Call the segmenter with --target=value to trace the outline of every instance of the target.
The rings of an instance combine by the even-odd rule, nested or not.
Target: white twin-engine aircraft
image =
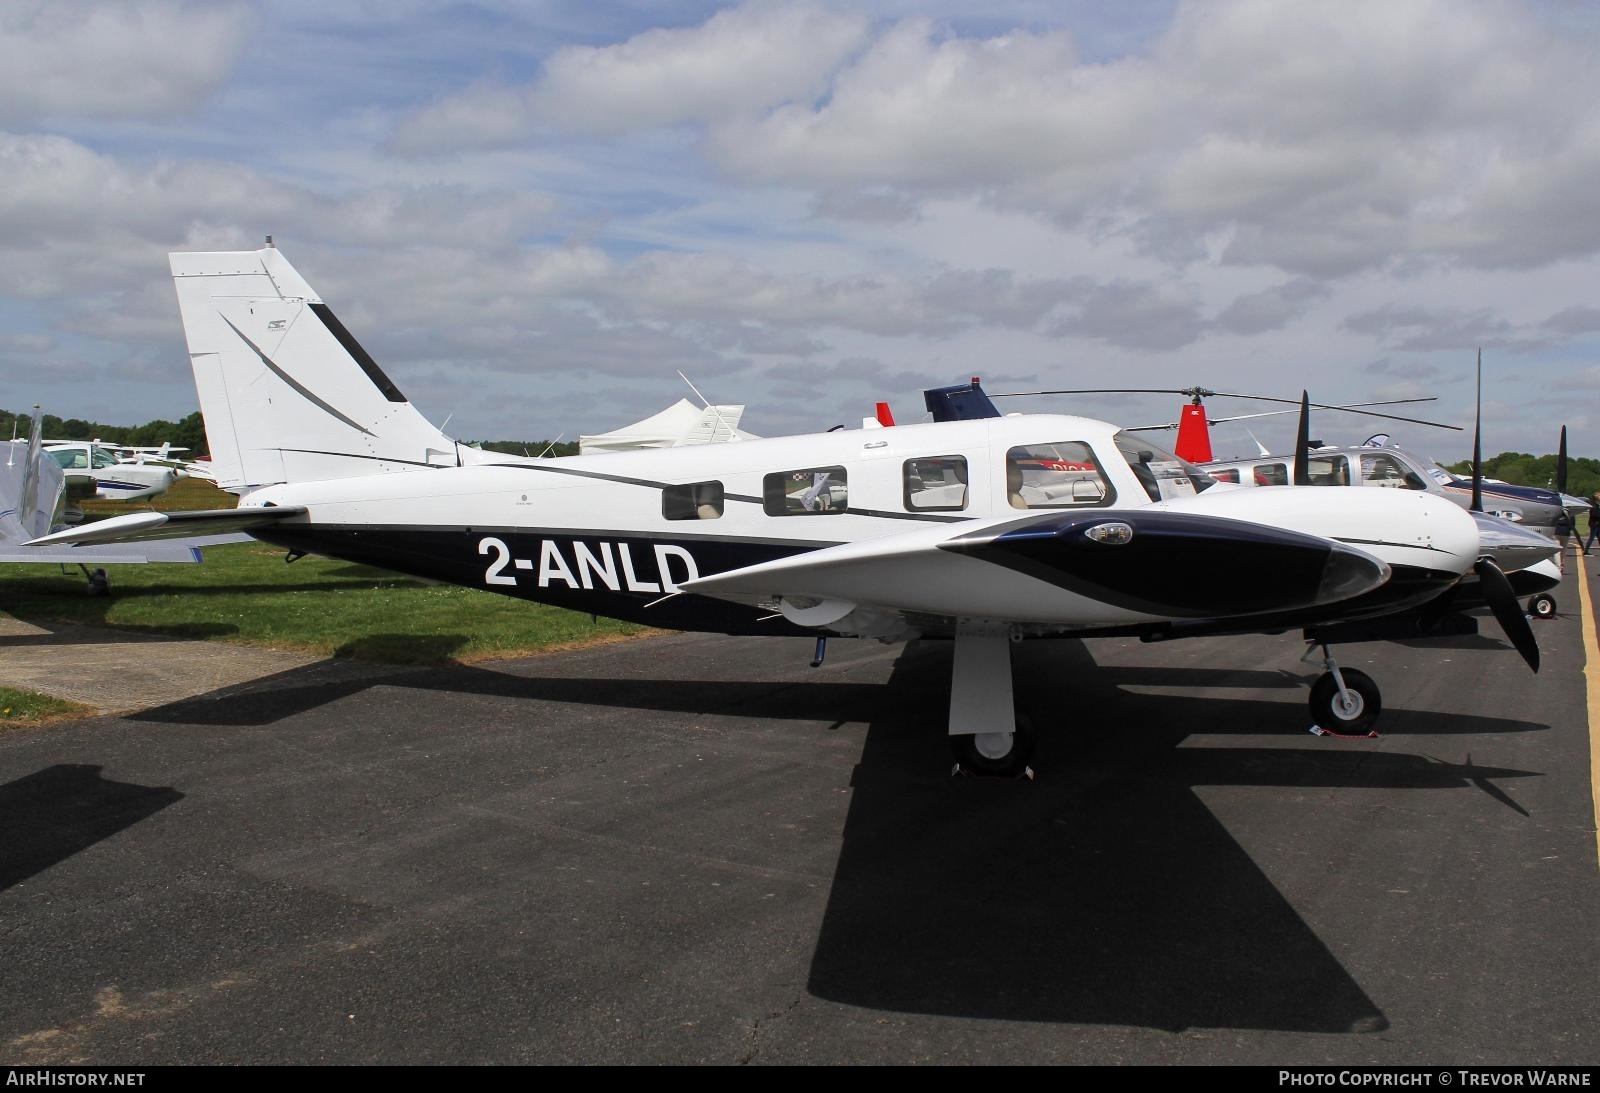
[[[1497,590],[1516,546],[1547,558],[1554,547],[1546,537],[1501,546],[1502,565],[1482,559],[1477,524],[1451,501],[1420,492],[1226,488],[1156,446],[1101,421],[1054,415],[999,416],[975,383],[927,393],[935,423],[552,459],[517,458],[461,446],[425,421],[276,248],[254,252],[172,254],[171,263],[218,484],[241,495],[241,508],[227,512],[129,514],[42,541],[85,542],[241,529],[268,543],[666,628],[740,634],[954,639],[949,731],[964,767],[979,773],[1020,773],[1033,743],[1013,712],[1010,642],[1038,636],[1138,635],[1150,641],[1193,634],[1300,629],[1315,643],[1474,630],[1450,599],[1464,575],[1477,571],[1487,598],[1536,668],[1537,649],[1520,611],[1510,623]],[[1331,661],[1311,697],[1319,724],[1363,730],[1379,712],[1378,690],[1365,675]]]

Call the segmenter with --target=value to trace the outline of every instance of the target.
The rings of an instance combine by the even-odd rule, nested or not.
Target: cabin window
[[[1130,432],[1117,433],[1114,439],[1117,448],[1152,501],[1159,501],[1193,496],[1211,486],[1214,481],[1208,473],[1189,463],[1163,448]]]
[[[968,474],[966,458],[959,456],[951,455],[919,458],[905,461],[903,465],[904,504],[907,511],[962,511],[968,506]]]
[[[1014,447],[1008,451],[1006,459],[1006,486],[1009,503],[1016,508],[1067,508],[1106,505],[1114,498],[1114,493],[1101,471],[1099,463],[1086,443],[1072,441]]]
[[[1222,469],[1214,469],[1207,472],[1213,478],[1218,480],[1238,484],[1241,480],[1240,471],[1236,468],[1224,468]]]
[[[720,518],[724,511],[724,491],[721,481],[708,481],[664,487],[662,495],[662,514],[666,520],[703,520]]]
[[[1312,456],[1307,459],[1307,468],[1310,484],[1316,486],[1347,486],[1351,484],[1347,458],[1341,454],[1336,456]]]
[[[1256,486],[1263,486],[1289,485],[1289,477],[1286,465],[1282,463],[1266,463],[1253,466],[1253,479]]]
[[[1384,453],[1364,453],[1359,456],[1363,483],[1372,486],[1418,490],[1426,490],[1426,484],[1419,475],[1409,469],[1392,455]]]
[[[769,516],[834,515],[847,512],[848,496],[846,471],[841,465],[785,471],[766,475],[763,481],[763,509]]]

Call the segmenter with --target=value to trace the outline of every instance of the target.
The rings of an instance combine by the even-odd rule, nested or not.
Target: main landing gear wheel
[[[1018,714],[1014,733],[986,733],[957,735],[949,738],[956,762],[961,771],[975,775],[993,777],[1017,777],[1026,773],[1037,741],[1037,735],[1030,721]]]
[[[1356,669],[1344,668],[1341,672],[1347,693],[1341,697],[1337,681],[1331,672],[1322,675],[1312,687],[1309,704],[1314,724],[1337,735],[1365,735],[1381,713],[1381,698],[1378,686],[1368,675]]]
[[[1540,593],[1530,598],[1527,605],[1527,613],[1535,618],[1542,620],[1554,617],[1557,611],[1557,603],[1554,597],[1546,593]]]
[[[98,568],[88,575],[86,586],[86,594],[92,597],[105,596],[109,594],[109,576],[105,568]]]

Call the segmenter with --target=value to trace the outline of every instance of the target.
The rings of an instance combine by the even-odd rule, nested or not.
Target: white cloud
[[[516,192],[478,193],[462,187],[375,187],[347,196],[328,195],[280,182],[242,165],[199,161],[129,164],[61,136],[0,134],[0,258],[0,291],[31,299],[127,284],[162,266],[169,249],[225,249],[258,245],[265,234],[294,235],[353,246],[438,244],[467,249],[490,249],[512,245],[547,222],[552,203],[541,195]]]
[[[1600,91],[1587,44],[1544,29],[1523,9],[1491,2],[1361,0],[1336,6],[1239,0],[1233,3],[1183,5],[1153,54],[1098,64],[1078,63],[1067,33],[1018,31],[989,38],[960,38],[925,20],[905,20],[887,29],[836,75],[826,98],[743,115],[710,127],[710,149],[723,169],[753,181],[813,187],[827,210],[848,209],[851,189],[874,196],[867,209],[885,207],[890,195],[979,194],[992,203],[1071,223],[1130,231],[1153,250],[1192,260],[1219,229],[1230,233],[1222,260],[1327,276],[1378,266],[1412,253],[1488,265],[1528,266],[1600,249],[1600,198],[1589,184],[1600,162],[1589,105]]]
[[[538,80],[523,86],[481,85],[448,96],[402,121],[391,140],[396,149],[409,154],[506,144],[540,124],[566,130],[611,134],[685,122],[706,122],[755,111],[820,92],[830,71],[863,41],[869,25],[864,17],[807,4],[753,2],[717,12],[698,27],[649,29],[613,46],[566,46],[549,57]]]
[[[69,115],[105,119],[153,118],[189,111],[214,93],[231,71],[251,20],[249,11],[240,3],[136,2],[132,0],[12,0],[0,8],[0,124],[16,124]]]
[[[1074,310],[1054,324],[1050,332],[1057,336],[1077,336],[1136,350],[1167,351],[1181,348],[1199,339],[1206,327],[1206,322],[1192,293],[1183,288],[1120,280],[1100,284],[1085,277],[1075,281]]]
[[[1216,319],[1216,326],[1232,334],[1250,335],[1283,328],[1306,311],[1312,303],[1328,294],[1329,288],[1308,278],[1296,279],[1263,291],[1238,297]]]

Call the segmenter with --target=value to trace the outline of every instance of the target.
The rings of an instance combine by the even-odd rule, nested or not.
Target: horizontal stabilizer
[[[131,543],[243,532],[276,524],[288,519],[305,516],[307,509],[297,506],[270,507],[174,512],[139,512],[75,527],[33,540],[28,547],[67,545],[78,547],[90,544],[113,543]]]
[[[31,544],[16,548],[0,549],[0,563],[58,563],[71,565],[98,566],[115,564],[168,563],[197,563],[202,561],[201,547],[217,545],[216,540],[227,537],[217,536],[196,541],[184,540],[146,544],[138,543],[117,543],[86,546],[52,545],[36,547]]]

